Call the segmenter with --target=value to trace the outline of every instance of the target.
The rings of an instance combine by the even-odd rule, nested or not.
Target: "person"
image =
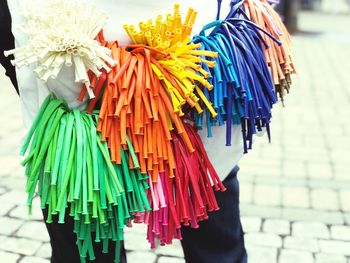
[[[206,130],[201,131],[201,135],[209,156],[227,190],[226,192],[218,192],[216,195],[220,211],[209,213],[209,220],[200,223],[199,229],[193,229],[186,227],[182,228],[182,238],[181,242],[187,263],[210,263],[214,262],[227,263],[247,263],[247,255],[244,244],[244,236],[239,214],[239,186],[237,175],[239,169],[236,164],[243,154],[243,149],[240,126],[236,125],[233,130],[233,142],[237,142],[231,147],[225,147],[225,130],[218,127],[213,128],[215,141],[207,137]],[[142,0],[125,1],[121,0],[89,0],[110,15],[110,19],[104,29],[108,41],[117,39],[120,45],[128,44],[129,40],[123,28],[124,23],[134,24],[159,14],[165,14],[172,9],[174,3],[179,3],[182,9],[186,9],[191,6],[198,10],[198,15],[194,32],[198,33],[203,25],[215,20],[217,2],[213,0],[195,0],[190,3],[184,0],[176,1],[148,0],[146,5]],[[71,108],[83,109],[87,99],[80,104],[75,100],[80,90],[80,86],[74,82],[74,74],[66,67],[56,80],[50,80],[46,85],[35,78],[32,66],[27,67],[17,68],[17,77],[19,81],[19,90],[24,121],[24,125],[28,130],[42,101],[50,91],[55,93],[57,97],[66,99]],[[46,224],[50,237],[52,252],[51,263],[79,263],[80,259],[76,245],[76,237],[72,230],[74,221],[70,217],[66,216],[65,224],[58,224],[57,220],[50,224]],[[12,18],[12,31],[15,37],[17,47],[23,46],[26,41],[26,37],[18,27],[23,21],[19,11],[19,0],[12,0],[8,2]],[[105,254],[99,253],[100,249],[98,244],[94,244],[96,251],[96,262],[114,262],[114,249],[109,249],[113,253]],[[126,262],[125,249],[121,246],[122,262]],[[224,0],[222,6],[229,8],[229,1]],[[45,221],[47,216],[47,211],[43,210]],[[11,45],[4,48],[11,49]],[[10,30],[6,34],[11,35]]]
[[[7,1],[0,1],[0,33],[2,37],[0,39],[0,64],[4,67],[6,74],[10,79],[18,95],[19,93],[18,86],[16,78],[16,73],[14,68],[11,63],[12,56],[5,57],[4,52],[5,50],[14,49],[14,39],[13,35],[11,31],[11,16],[8,8]]]

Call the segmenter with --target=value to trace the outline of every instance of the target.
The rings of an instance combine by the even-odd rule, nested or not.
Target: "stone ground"
[[[283,109],[280,105],[275,107],[272,130],[273,136],[272,144],[268,144],[266,139],[260,137],[254,145],[254,150],[240,162],[241,170],[239,175],[241,186],[241,212],[250,263],[350,263],[350,166],[348,157],[350,146],[350,77],[350,15],[332,15],[312,13],[302,13],[300,26],[303,31],[294,37],[294,51],[299,74]],[[7,81],[1,76],[0,133],[0,262],[41,263],[49,262],[50,248],[40,210],[36,205],[32,216],[28,216],[25,204],[26,196],[23,190],[25,181],[23,172],[18,163],[18,139],[21,135],[21,119],[18,99]],[[151,252],[144,238],[144,228],[137,228],[126,231],[126,244],[129,262],[158,263],[179,263],[184,262],[179,242],[171,247],[157,249]]]

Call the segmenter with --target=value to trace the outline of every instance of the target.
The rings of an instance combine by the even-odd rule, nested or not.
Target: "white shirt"
[[[189,7],[192,7],[198,11],[197,19],[194,26],[193,33],[197,34],[205,24],[214,21],[216,17],[217,3],[215,0],[194,0],[190,1],[182,0],[145,0],[87,0],[105,11],[110,17],[104,28],[105,36],[107,40],[118,40],[120,46],[131,43],[123,28],[124,23],[137,25],[138,22],[153,18],[160,14],[165,15],[173,12],[173,7],[175,3],[179,3],[182,15],[185,16]],[[57,79],[49,81],[45,83],[38,79],[33,71],[33,65],[28,67],[16,68],[19,89],[21,95],[20,99],[21,103],[22,115],[25,128],[29,129],[43,101],[49,93],[49,91],[53,91],[57,97],[62,98],[66,100],[70,108],[75,108],[84,109],[87,102],[87,98],[81,103],[76,100],[81,90],[81,84],[74,83],[74,73],[72,69],[67,67],[62,69]],[[222,180],[227,176],[230,171],[238,162],[243,155],[243,145],[240,125],[234,125],[232,129],[232,146],[225,146],[226,138],[226,130],[225,126],[219,127],[213,127],[213,138],[207,138],[207,132],[206,128],[199,132],[210,159]],[[24,21],[20,13],[20,2],[29,0],[10,0],[8,3],[12,18],[12,29],[15,39],[16,47],[20,47],[26,44],[27,36],[18,28]],[[227,13],[229,6],[229,0],[224,0],[222,4],[222,17]]]

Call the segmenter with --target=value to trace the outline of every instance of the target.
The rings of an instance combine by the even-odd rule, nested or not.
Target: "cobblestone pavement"
[[[259,138],[254,145],[254,150],[241,161],[240,181],[241,185],[241,212],[250,263],[350,263],[350,166],[348,156],[350,148],[350,77],[350,16],[337,16],[303,13],[301,17],[301,28],[305,31],[294,37],[294,47],[299,75],[287,100],[285,109],[280,106],[275,107],[272,130],[273,140],[269,146],[265,138]],[[22,170],[18,164],[18,139],[21,135],[21,123],[17,96],[9,86],[9,82],[2,77],[0,81],[1,111],[0,124],[0,261],[6,263],[18,262],[23,263],[49,263],[50,249],[40,210],[37,205],[29,217],[25,205],[26,196],[23,190],[25,181]],[[172,247],[163,247],[150,252],[148,244],[144,241],[144,229],[140,227],[126,231],[126,244],[129,262],[157,263],[184,263],[182,251],[178,242]]]

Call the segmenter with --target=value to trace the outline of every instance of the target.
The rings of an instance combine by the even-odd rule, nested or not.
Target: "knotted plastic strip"
[[[174,13],[166,15],[163,20],[163,15],[158,15],[155,20],[150,19],[145,22],[139,22],[139,30],[136,29],[134,25],[125,24],[124,27],[130,38],[135,44],[144,44],[162,50],[177,49],[186,46],[188,41],[187,39],[191,34],[194,23],[197,15],[197,11],[190,7],[184,21],[182,21],[182,17],[179,9],[179,5],[175,3],[174,8]],[[185,43],[184,40],[187,40]]]
[[[238,19],[228,19],[225,21],[218,20],[204,27],[200,35],[195,37],[193,41],[196,43],[201,43],[204,48],[219,52],[219,59],[215,67],[211,69],[211,78],[208,80],[215,86],[214,90],[205,94],[213,103],[214,109],[221,108],[218,119],[207,119],[208,129],[210,133],[210,126],[216,123],[223,124],[226,120],[227,137],[226,142],[227,146],[231,144],[231,126],[237,121],[237,114],[241,119],[245,154],[252,146],[253,136],[257,131],[261,131],[265,126],[270,139],[269,126],[271,115],[271,107],[277,101],[274,90],[274,86],[265,59],[261,45],[262,37],[260,33],[262,31],[270,37],[274,37],[264,31],[251,22],[246,20]],[[211,27],[215,27],[209,36],[205,36],[204,32]],[[196,117],[198,123],[200,127],[204,121],[199,120],[203,116]]]
[[[256,24],[261,28],[268,32],[282,44],[278,44],[265,34],[262,35],[264,41],[267,45],[263,45],[264,53],[267,63],[268,63],[275,87],[276,91],[281,99],[283,104],[285,92],[289,92],[291,84],[291,74],[295,73],[295,69],[292,58],[291,49],[291,40],[290,35],[276,11],[274,10],[266,0],[245,0],[242,8],[236,9],[236,12],[231,12],[231,16],[227,18],[236,18],[242,15]]]
[[[74,66],[75,76],[75,81],[80,82],[85,84],[90,98],[94,98],[94,94],[90,88],[89,78],[87,74],[88,70],[92,71],[95,75],[99,76],[102,69],[110,72],[110,67],[115,66],[116,62],[109,57],[111,51],[101,45],[94,39],[101,30],[107,20],[108,16],[92,5],[76,0],[63,0],[47,1],[35,0],[22,6],[23,14],[26,21],[22,29],[28,36],[28,42],[24,47],[4,52],[5,56],[13,54],[16,58],[11,62],[18,67],[33,64],[37,65],[35,71],[40,79],[46,82],[49,78],[56,79],[63,66]]]
[[[97,113],[91,115],[77,110],[70,111],[63,100],[55,99],[53,95],[49,95],[43,104],[26,138],[20,154],[26,156],[22,163],[25,167],[25,173],[27,177],[26,190],[28,194],[28,204],[30,208],[36,191],[41,199],[41,208],[48,208],[47,222],[52,224],[54,215],[58,215],[58,223],[63,223],[67,211],[74,220],[74,231],[77,235],[77,241],[82,263],[88,255],[90,260],[94,260],[94,253],[92,243],[93,236],[96,242],[103,242],[103,252],[108,253],[108,242],[123,240],[123,227],[133,219],[133,214],[145,212],[151,210],[145,190],[149,189],[147,176],[141,174],[136,156],[130,143],[127,149],[119,148],[119,152],[124,162],[118,165],[111,162],[107,144],[101,141],[101,135],[96,133]],[[128,164],[132,162],[132,167]]]
[[[184,22],[179,11],[179,7],[176,3],[174,9],[174,14],[168,14],[163,22],[162,15],[157,16],[157,19],[139,23],[140,30],[138,32],[133,25],[125,25],[124,27],[131,39],[136,44],[141,44],[162,51],[168,55],[158,58],[158,64],[152,67],[159,79],[168,79],[165,82],[166,88],[173,102],[175,112],[179,112],[181,117],[183,115],[181,107],[186,103],[201,113],[202,109],[197,102],[203,100],[205,107],[209,109],[211,115],[216,116],[217,114],[205,97],[201,92],[197,92],[196,84],[201,83],[203,87],[210,90],[214,87],[205,79],[209,76],[209,72],[200,65],[204,63],[206,67],[213,67],[215,63],[200,59],[202,55],[209,57],[217,57],[217,53],[200,49],[200,44],[190,43],[190,36],[197,13],[193,8],[189,9]],[[178,93],[172,94],[173,90],[178,92],[182,98],[177,101],[175,97],[179,97]],[[170,75],[172,79],[167,76]]]
[[[155,246],[155,237],[159,240],[161,245],[172,244],[172,239],[182,239],[181,234],[181,225],[189,226],[193,228],[199,228],[198,221],[208,220],[208,212],[220,210],[213,191],[226,191],[225,187],[221,182],[214,168],[210,162],[197,131],[191,124],[185,123],[184,126],[195,148],[195,152],[191,153],[188,150],[181,137],[176,133],[172,131],[172,146],[174,150],[174,155],[177,166],[175,170],[175,177],[171,177],[168,169],[159,174],[159,180],[151,184],[151,191],[148,192],[152,208],[151,212],[141,215],[135,220],[138,222],[144,222],[148,224],[147,238],[153,249]]]
[[[147,221],[149,225],[149,240],[154,247],[154,238],[158,237],[162,244],[170,244],[173,238],[181,238],[180,231],[181,223],[197,227],[197,221],[207,219],[207,211],[218,210],[211,185],[214,184],[216,190],[224,190],[223,186],[205,154],[204,146],[198,147],[200,139],[191,129],[186,126],[182,119],[184,106],[192,108],[199,112],[203,112],[200,100],[213,116],[217,114],[199,86],[209,91],[212,87],[206,79],[209,73],[202,68],[200,64],[204,64],[207,68],[215,66],[215,62],[201,59],[203,55],[212,58],[218,57],[216,52],[200,50],[201,45],[190,43],[187,34],[178,38],[174,44],[164,48],[156,47],[138,40],[134,45],[119,48],[117,43],[105,41],[102,32],[99,36],[100,43],[112,50],[112,58],[118,62],[116,67],[109,73],[104,73],[98,78],[92,75],[91,86],[96,96],[101,98],[100,105],[95,97],[88,106],[88,112],[92,112],[95,107],[101,105],[97,129],[102,135],[102,141],[107,141],[113,162],[120,163],[124,161],[115,149],[120,147],[125,147],[128,143],[125,138],[129,135],[131,143],[134,147],[140,163],[141,172],[150,174],[151,189],[148,193],[153,212],[146,217],[138,217],[139,222]],[[164,41],[172,42],[171,33]],[[83,89],[79,99],[83,98],[86,91]],[[130,30],[130,25],[125,27]]]
[[[98,35],[101,43],[112,50],[112,59],[118,62],[117,66],[110,72],[102,75],[98,78],[92,75],[91,86],[96,95],[100,96],[103,85],[105,85],[101,101],[101,108],[97,130],[102,133],[102,141],[107,141],[110,148],[112,161],[118,163],[122,161],[119,154],[115,149],[126,145],[126,135],[129,135],[131,142],[134,146],[140,162],[141,173],[148,173],[152,175],[152,181],[157,182],[159,172],[165,172],[165,166],[169,166],[170,175],[174,176],[174,170],[176,166],[171,145],[171,131],[175,130],[182,138],[190,152],[194,151],[193,147],[180,117],[184,115],[183,110],[185,105],[195,109],[199,112],[204,111],[198,102],[202,101],[213,117],[217,115],[211,104],[199,88],[198,83],[208,90],[213,88],[206,79],[209,73],[202,68],[200,64],[204,64],[208,67],[213,67],[216,62],[201,59],[202,54],[208,57],[216,57],[218,53],[198,49],[201,45],[189,43],[186,29],[175,41],[173,34],[166,34],[166,40],[174,44],[164,49],[145,45],[139,41],[134,45],[130,45],[126,47],[118,47],[117,43],[104,41],[103,34]],[[176,25],[182,28],[187,28],[187,22],[182,24],[175,5],[175,15],[178,19]],[[89,103],[88,112],[92,111],[98,101],[94,99]],[[190,11],[188,17],[191,26],[192,24],[194,10]],[[83,98],[87,90],[83,89],[79,99]],[[152,19],[147,26],[152,27]],[[141,29],[146,30],[144,26],[140,24]],[[161,31],[166,29],[160,27]],[[130,36],[135,32],[131,31]],[[149,30],[144,33],[151,33]],[[125,27],[130,30],[130,26]]]

